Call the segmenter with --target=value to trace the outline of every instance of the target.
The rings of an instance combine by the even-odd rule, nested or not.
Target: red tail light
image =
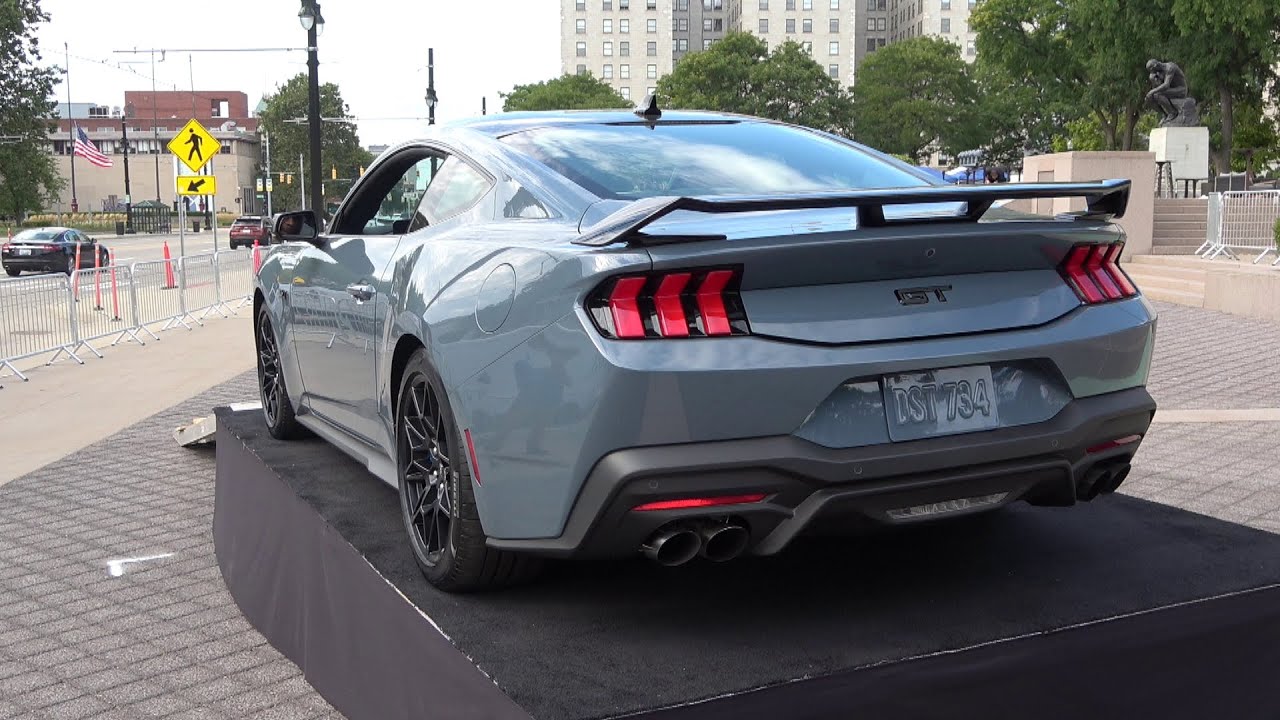
[[[622,339],[712,337],[751,334],[739,291],[741,270],[717,268],[622,276],[605,281],[588,299],[587,308],[600,332],[609,338]]]
[[[1138,290],[1119,266],[1119,258],[1124,243],[1110,244],[1081,244],[1073,246],[1059,267],[1059,272],[1083,302],[1087,304],[1095,304],[1132,297],[1138,294]]]
[[[754,493],[750,494],[680,499],[650,502],[634,507],[633,511],[651,511],[696,508],[735,504],[748,504],[760,502],[766,498],[766,493]]]

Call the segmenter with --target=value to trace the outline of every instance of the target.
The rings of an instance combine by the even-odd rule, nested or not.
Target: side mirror
[[[320,244],[317,219],[314,211],[310,210],[280,213],[274,221],[273,232],[281,242],[292,242],[303,241],[319,246]]]

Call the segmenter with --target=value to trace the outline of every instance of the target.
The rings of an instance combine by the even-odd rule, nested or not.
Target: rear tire
[[[264,304],[259,310],[256,330],[257,366],[260,396],[265,420],[270,434],[278,440],[292,440],[307,436],[308,432],[296,419],[288,394],[277,342],[269,312]]]
[[[537,557],[488,548],[475,501],[469,457],[438,375],[428,362],[425,350],[419,349],[408,361],[399,390],[396,415],[397,469],[402,514],[413,555],[428,582],[446,592],[464,592],[499,588],[532,579],[542,564]]]
[[[16,268],[12,268],[6,267],[5,271],[9,277],[16,277],[21,274],[21,270]]]

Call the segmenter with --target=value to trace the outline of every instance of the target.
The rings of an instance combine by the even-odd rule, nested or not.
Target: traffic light
[[[337,174],[336,165],[331,167],[331,177],[332,181],[337,179]]]
[[[279,176],[279,182],[284,183],[285,181],[286,173],[280,171]]]

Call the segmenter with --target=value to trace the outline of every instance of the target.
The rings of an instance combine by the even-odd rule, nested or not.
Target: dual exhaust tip
[[[1078,485],[1077,490],[1078,498],[1087,501],[1092,500],[1101,494],[1114,492],[1127,477],[1131,468],[1128,462],[1107,464],[1101,463],[1088,470]]]
[[[676,566],[684,564],[699,556],[715,562],[723,562],[736,558],[744,552],[749,542],[749,533],[743,525],[736,523],[708,523],[696,526],[675,526],[661,529],[652,535],[641,548],[644,555],[657,563],[667,566]]]

